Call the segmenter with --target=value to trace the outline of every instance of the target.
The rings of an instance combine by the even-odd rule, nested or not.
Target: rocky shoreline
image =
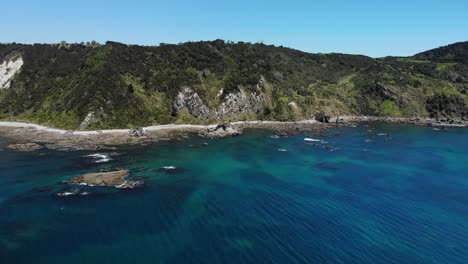
[[[119,129],[95,131],[69,131],[51,128],[31,123],[9,122],[0,122],[0,136],[12,143],[6,148],[18,151],[32,151],[44,148],[64,151],[77,150],[88,150],[113,149],[122,145],[143,145],[165,140],[183,140],[192,135],[208,138],[219,138],[240,135],[244,129],[263,129],[274,130],[279,135],[290,132],[312,131],[318,133],[341,126],[355,126],[360,123],[375,122],[396,123],[437,127],[441,128],[456,127],[468,127],[468,121],[441,120],[416,118],[400,118],[353,116],[342,116],[323,120],[307,120],[286,122],[272,121],[241,121],[216,125],[163,125],[132,129]]]

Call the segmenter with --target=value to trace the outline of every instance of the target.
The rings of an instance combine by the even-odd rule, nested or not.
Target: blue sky
[[[151,1],[147,0],[121,1],[103,1],[93,0],[67,1],[67,0],[41,1],[2,1],[0,8],[1,17],[0,42],[38,43],[77,42],[95,40],[101,42],[111,40],[131,44],[156,45],[160,43],[176,43],[188,41],[222,39],[236,41],[263,42],[267,44],[282,45],[310,52],[336,52],[366,55],[376,57],[389,55],[404,56],[459,41],[468,41],[468,0],[447,0],[443,1],[429,0],[376,0],[346,1],[342,0],[302,1],[287,0],[279,1],[255,1],[251,0],[213,1],[198,0],[194,1]]]

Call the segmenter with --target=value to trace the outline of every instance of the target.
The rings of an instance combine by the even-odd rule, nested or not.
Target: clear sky
[[[236,41],[263,42],[267,44],[282,45],[310,52],[336,52],[368,55],[375,57],[390,55],[404,56],[459,41],[468,41],[468,0],[360,0],[343,0],[299,1],[291,0],[273,1],[253,0],[209,1],[205,0],[187,1],[159,1],[141,0],[125,1],[115,0],[111,1],[87,0],[72,1],[66,0],[29,0],[17,1],[5,0],[0,3],[1,24],[0,29],[0,42],[37,43],[77,42],[95,40],[102,43],[109,40],[132,44],[155,45],[162,43],[176,43],[190,41],[222,39]]]

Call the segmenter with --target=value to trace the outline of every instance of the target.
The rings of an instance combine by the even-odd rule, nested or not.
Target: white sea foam
[[[60,196],[69,196],[77,194],[73,192],[60,192],[62,193],[58,193],[55,195]]]
[[[318,142],[324,144],[329,143],[326,141],[317,139],[309,138],[304,138],[304,141],[311,142]]]
[[[166,170],[173,170],[177,168],[174,166],[163,166],[162,168]]]
[[[96,154],[92,154],[84,156],[85,157],[93,158],[96,160],[93,162],[98,163],[102,163],[107,162],[111,160],[108,155],[103,154],[99,153],[94,153]]]
[[[320,142],[321,140],[310,138],[304,138],[304,141],[313,142]]]

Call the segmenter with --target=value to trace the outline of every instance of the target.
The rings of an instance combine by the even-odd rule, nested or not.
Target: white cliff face
[[[88,129],[91,125],[99,123],[106,115],[103,108],[101,107],[100,106],[100,110],[96,112],[92,111],[90,113],[89,111],[87,115],[80,125],[79,130],[84,130]]]
[[[222,103],[218,107],[217,109],[211,111],[203,102],[199,95],[189,87],[183,87],[177,96],[174,104],[173,105],[173,110],[175,114],[179,113],[182,108],[187,108],[190,114],[198,118],[205,119],[213,118],[222,119],[226,117],[234,117],[239,116],[245,113],[257,113],[263,109],[266,101],[266,96],[259,91],[255,92],[246,92],[242,89],[238,92],[234,93],[230,93],[225,96]],[[224,89],[221,89],[216,97],[220,97],[223,93]]]
[[[176,98],[176,102],[174,103],[173,108],[174,112],[178,114],[181,109],[185,107],[188,109],[190,114],[198,118],[207,119],[211,117],[210,109],[204,104],[202,100],[197,93],[193,91],[190,87],[184,87],[178,94]]]
[[[5,59],[0,65],[0,89],[6,89],[10,88],[11,82],[15,76],[20,70],[24,63],[22,57],[20,56],[13,59]]]
[[[236,116],[248,112],[252,112],[256,113],[261,109],[264,104],[266,100],[264,94],[260,93],[253,92],[249,94],[245,93],[242,89],[239,93],[229,93],[225,98],[222,104],[218,107],[217,116],[220,119],[224,117],[231,116]]]

